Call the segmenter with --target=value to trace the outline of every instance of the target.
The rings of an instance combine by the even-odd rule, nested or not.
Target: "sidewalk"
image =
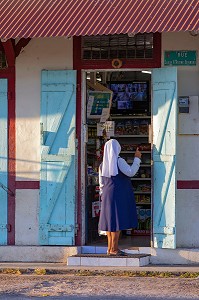
[[[35,262],[31,263],[30,262],[26,263],[21,262],[0,262],[0,273],[13,274],[19,271],[23,274],[28,274],[35,273],[41,271],[41,275],[46,273],[47,274],[72,274],[87,275],[84,272],[88,275],[112,275],[120,275],[131,274],[136,273],[139,277],[139,274],[143,276],[149,276],[155,273],[158,277],[158,273],[168,273],[167,276],[170,273],[176,276],[180,276],[182,274],[187,273],[187,276],[189,276],[189,273],[195,273],[195,275],[199,276],[199,265],[150,265],[142,267],[93,267],[87,266],[89,267],[77,266],[72,267],[65,264],[67,263],[39,263]]]

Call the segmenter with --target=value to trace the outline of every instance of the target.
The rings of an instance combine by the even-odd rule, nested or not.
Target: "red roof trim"
[[[142,32],[185,31],[199,30],[199,0],[74,0],[1,0],[0,5],[0,13],[1,17],[0,24],[0,38],[22,38],[66,36],[116,34],[133,32],[135,33]]]

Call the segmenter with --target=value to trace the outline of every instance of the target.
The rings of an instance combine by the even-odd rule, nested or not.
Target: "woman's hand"
[[[134,156],[139,158],[140,160],[142,155],[141,152],[139,150],[139,148],[138,146],[135,152],[135,155]]]

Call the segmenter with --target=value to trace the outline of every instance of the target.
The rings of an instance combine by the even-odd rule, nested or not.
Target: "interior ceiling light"
[[[147,70],[144,70],[140,72],[144,73],[151,74],[151,71]]]

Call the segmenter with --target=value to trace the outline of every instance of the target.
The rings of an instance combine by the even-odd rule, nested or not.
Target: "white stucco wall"
[[[25,47],[23,51],[18,57],[16,63],[16,181],[40,181],[40,108],[41,90],[40,86],[41,70],[44,69],[54,70],[63,69],[73,69],[73,57],[72,59],[73,44],[72,40],[61,38],[43,38],[39,39],[32,39],[29,44]],[[34,245],[38,244],[38,214],[39,200],[38,191],[26,190],[18,190],[16,197],[16,244],[25,245]]]
[[[40,77],[42,69],[73,69],[72,46],[72,40],[68,40],[63,38],[47,38],[45,39],[33,39],[19,56],[16,63],[16,158],[17,158],[16,169],[17,181],[39,181],[40,173]],[[177,247],[199,247],[199,237],[198,233],[199,223],[199,219],[198,215],[199,209],[199,190],[177,190],[176,213],[177,237]],[[38,245],[38,222],[39,194],[39,190],[18,190],[16,196],[16,245]],[[183,136],[177,135],[177,180],[198,180],[199,168],[199,161],[198,150],[199,137],[195,135]],[[164,33],[162,36],[162,53],[166,50],[199,50],[199,37],[193,37],[188,33]],[[195,95],[199,96],[199,66],[194,67],[178,67],[178,95]]]
[[[199,236],[198,232],[199,224],[199,190],[195,189],[191,190],[181,190],[177,190],[176,207],[176,221],[177,231],[176,235],[177,239],[177,247],[199,247]],[[199,141],[199,135],[181,135],[177,134],[177,180],[199,180],[199,157],[198,153]],[[199,61],[197,61],[197,66],[193,67],[178,67],[178,96],[199,96]],[[197,50],[199,53],[199,36],[193,37],[187,32],[185,33],[182,32],[178,33],[166,33],[162,34],[162,55],[165,50]],[[162,56],[162,62],[164,62],[163,55]]]

